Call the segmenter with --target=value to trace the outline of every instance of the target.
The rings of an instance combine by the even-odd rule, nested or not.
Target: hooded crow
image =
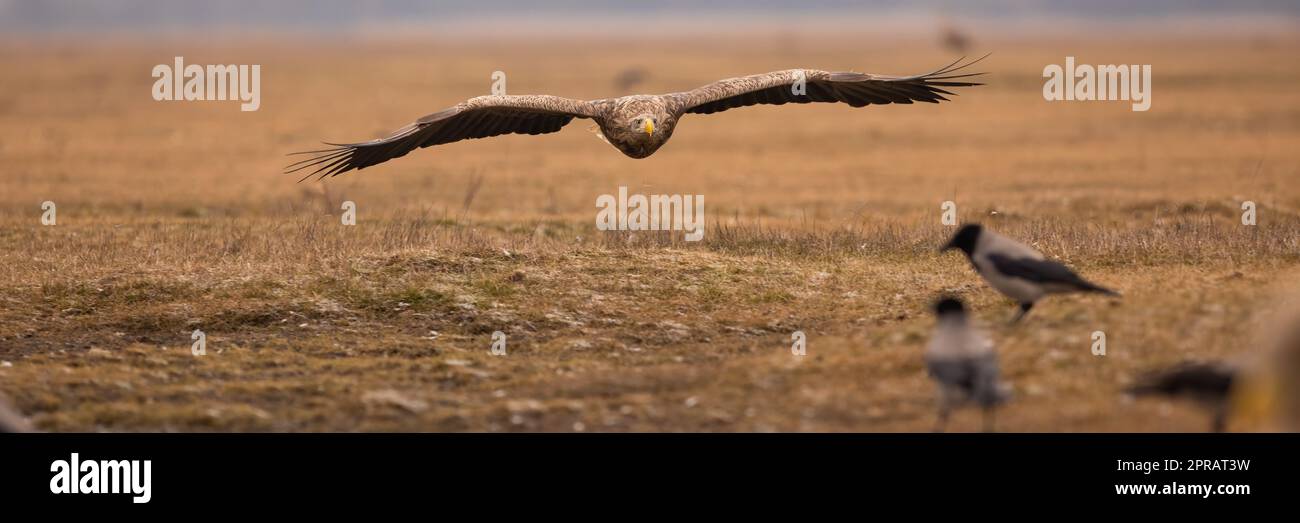
[[[1185,362],[1169,368],[1150,372],[1138,380],[1125,391],[1134,397],[1153,396],[1190,400],[1210,411],[1212,416],[1210,429],[1214,432],[1223,432],[1228,419],[1234,383],[1238,381],[1239,369],[1235,366],[1219,362]]]
[[[968,224],[963,226],[941,250],[959,249],[965,253],[975,269],[992,287],[1019,303],[1020,310],[1013,320],[1013,324],[1023,318],[1038,300],[1049,294],[1076,292],[1095,292],[1115,296],[1120,294],[1085,280],[1061,263],[1047,259],[1038,251],[1026,245],[988,230],[977,224]]]
[[[934,305],[937,321],[933,336],[925,352],[925,359],[929,375],[938,385],[939,398],[938,405],[939,410],[935,432],[941,432],[945,429],[951,409],[969,402],[977,405],[984,410],[985,431],[993,431],[994,409],[1008,398],[1008,392],[998,381],[998,364],[996,354],[990,340],[971,325],[962,302],[953,298],[943,298]]]

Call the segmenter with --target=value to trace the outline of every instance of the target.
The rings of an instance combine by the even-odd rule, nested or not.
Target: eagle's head
[[[634,134],[639,131],[644,133],[647,139],[652,138],[655,131],[657,118],[652,114],[642,114],[633,119],[632,124]]]
[[[631,158],[644,158],[650,156],[670,138],[676,120],[667,103],[662,97],[640,95],[620,98],[616,102],[610,118],[600,124],[604,139]]]
[[[636,116],[629,121],[627,148],[619,147],[626,154],[634,158],[645,158],[652,154],[667,141],[672,131],[672,121],[668,115],[662,115],[651,113],[644,113]]]
[[[631,158],[639,159],[650,156],[668,140],[672,133],[674,122],[670,116],[651,113],[645,113],[630,117],[625,120],[601,126],[601,132],[600,137]]]

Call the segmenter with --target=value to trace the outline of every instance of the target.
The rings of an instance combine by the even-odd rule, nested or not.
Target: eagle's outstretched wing
[[[781,105],[786,103],[841,102],[857,107],[875,104],[908,104],[918,101],[934,103],[948,100],[943,96],[955,94],[943,88],[973,86],[982,84],[964,80],[984,73],[958,73],[983,58],[962,64],[960,59],[947,66],[926,74],[902,77],[846,72],[831,72],[816,70],[796,69],[722,80],[690,91],[669,95],[677,105],[677,109],[684,113],[709,114],[734,108],[759,104]]]
[[[556,132],[575,118],[593,118],[599,116],[599,102],[589,102],[548,95],[493,95],[473,98],[450,108],[426,116],[384,138],[360,143],[342,144],[326,143],[332,148],[292,154],[308,154],[312,157],[287,166],[284,172],[289,173],[312,169],[304,178],[333,176],[356,169],[361,169],[403,156],[415,149],[469,139],[482,138],[514,133],[535,135]]]

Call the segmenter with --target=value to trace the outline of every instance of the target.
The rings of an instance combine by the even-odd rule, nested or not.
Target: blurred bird
[[[1135,397],[1154,396],[1190,400],[1208,410],[1212,415],[1210,431],[1221,432],[1225,430],[1231,406],[1230,398],[1234,385],[1238,380],[1240,369],[1233,365],[1219,362],[1184,362],[1169,368],[1150,372],[1139,378],[1136,383],[1127,388],[1125,392]]]
[[[25,419],[25,418],[9,407],[7,403],[0,397],[0,433],[30,432],[32,429]]]
[[[967,403],[974,403],[984,411],[985,431],[993,432],[995,408],[1009,398],[1009,392],[998,380],[999,369],[996,354],[990,340],[971,325],[962,302],[954,298],[943,298],[935,304],[934,310],[938,320],[931,340],[925,351],[925,359],[929,375],[938,385],[938,415],[935,431],[942,432],[946,427],[949,416],[953,409]]]
[[[970,36],[952,23],[948,22],[943,24],[940,31],[940,41],[942,46],[949,51],[962,53],[971,47],[972,40]]]
[[[1276,324],[1266,329],[1259,342],[1264,349],[1257,354],[1246,355],[1240,363],[1209,362],[1201,363],[1184,363],[1146,374],[1125,391],[1135,396],[1157,395],[1172,398],[1190,399],[1212,413],[1211,431],[1218,432],[1228,430],[1273,431],[1300,431],[1300,311],[1290,311],[1268,321]]]
[[[972,46],[972,38],[953,19],[948,12],[939,12],[936,19],[939,37],[939,42],[942,47],[949,51],[954,51],[958,53],[963,53]]]
[[[1240,373],[1240,385],[1234,388],[1231,400],[1235,424],[1250,430],[1277,430],[1300,433],[1300,313],[1293,312],[1281,326],[1281,330],[1274,333],[1274,344],[1259,365],[1251,366]]]
[[[649,77],[649,73],[646,69],[639,67],[630,67],[619,72],[614,78],[613,82],[616,92],[621,93],[626,93],[635,87],[640,85]]]
[[[1063,264],[1046,258],[1035,249],[1004,236],[985,229],[980,224],[967,224],[962,227],[941,250],[959,249],[966,254],[976,271],[995,289],[1018,302],[1020,310],[1011,322],[1016,323],[1024,317],[1038,300],[1049,294],[1076,292],[1094,292],[1119,297],[1117,292],[1094,284],[1083,279]]]
[[[597,124],[601,138],[627,156],[638,160],[650,156],[669,140],[679,120],[688,114],[706,115],[746,106],[816,103],[841,103],[854,107],[891,104],[940,103],[953,94],[949,89],[982,85],[968,80],[983,73],[962,73],[962,69],[980,60],[964,63],[960,60],[924,75],[898,76],[802,69],[793,69],[721,80],[688,91],[656,95],[635,95],[587,101],[548,95],[503,95],[479,96],[421,118],[385,138],[357,143],[327,143],[331,148],[292,154],[306,154],[308,158],[285,167],[285,172],[308,172],[304,179],[316,176],[323,178],[365,168],[405,156],[413,150],[467,140],[511,134],[537,135],[557,132],[575,118],[591,119]]]
[[[1286,327],[1280,338],[1270,367],[1273,371],[1272,389],[1276,399],[1275,416],[1280,429],[1292,432],[1300,432],[1300,317],[1294,317]]]

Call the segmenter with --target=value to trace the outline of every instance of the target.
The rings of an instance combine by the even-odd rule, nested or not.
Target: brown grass
[[[632,64],[650,71],[645,91],[678,91],[721,77],[798,66],[894,73],[916,72],[952,59],[929,42],[889,42],[839,36],[803,35],[774,41],[750,38],[680,42],[471,42],[395,41],[84,45],[8,42],[0,46],[0,68],[23,72],[0,80],[0,358],[0,390],[45,430],[497,431],[918,431],[931,427],[933,395],[919,356],[931,324],[925,307],[941,291],[964,295],[993,333],[1017,398],[999,418],[1003,431],[1202,431],[1204,417],[1179,404],[1121,402],[1117,390],[1140,370],[1189,358],[1235,357],[1252,350],[1257,316],[1300,265],[1300,194],[1294,182],[1300,162],[1300,73],[1293,40],[989,42],[989,82],[942,106],[753,108],[684,119],[672,142],[650,159],[633,162],[592,137],[581,120],[557,135],[456,143],[318,185],[278,174],[287,153],[323,140],[367,139],[487,89],[491,70],[507,71],[510,90],[595,98],[611,95],[616,74]],[[1120,300],[1086,296],[1052,298],[1017,329],[1003,326],[1013,307],[985,286],[959,257],[934,252],[951,230],[939,224],[939,204],[957,201],[961,214],[1033,244],[1126,295]],[[1041,99],[1041,68],[1068,55],[1084,63],[1153,63],[1156,90],[1151,112],[1134,114],[1122,103],[1049,104]],[[242,114],[234,103],[162,103],[149,100],[150,68],[181,53],[189,63],[262,63],[263,109]],[[635,192],[705,194],[709,230],[699,244],[668,233],[600,233],[593,225],[595,198],[623,184]],[[1259,203],[1259,226],[1239,225],[1241,200]],[[1106,331],[1110,352],[1102,359],[1088,353],[1093,330]],[[40,226],[40,201],[58,203],[58,226]],[[358,203],[358,226],[338,225],[343,200]],[[508,357],[489,355],[492,331],[508,334]],[[194,328],[208,333],[206,357],[188,353]],[[808,333],[808,356],[789,354],[794,329]],[[975,416],[957,417],[954,429],[977,429]]]

